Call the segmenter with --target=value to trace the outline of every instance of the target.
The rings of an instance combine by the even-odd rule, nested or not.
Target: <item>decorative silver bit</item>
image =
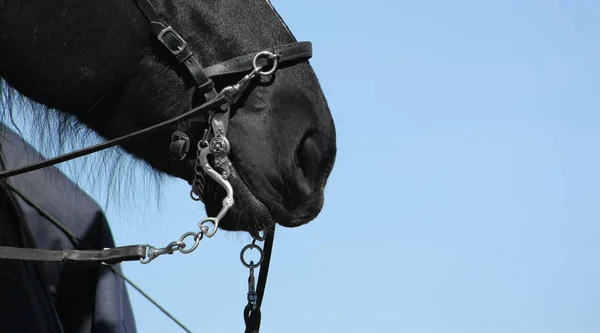
[[[278,68],[280,54],[274,54],[268,51],[264,51],[256,54],[253,60],[253,70],[245,76],[236,84],[223,89],[220,94],[227,102],[220,107],[222,112],[210,111],[209,116],[209,124],[197,146],[197,154],[194,179],[192,183],[191,196],[193,200],[200,200],[204,192],[205,174],[209,176],[225,189],[226,195],[222,202],[222,209],[216,217],[208,217],[198,223],[199,231],[195,232],[190,231],[182,235],[178,241],[171,242],[165,248],[157,248],[147,244],[145,258],[139,260],[145,265],[161,255],[172,254],[176,251],[186,254],[193,252],[205,235],[208,239],[215,235],[219,227],[219,223],[235,203],[233,196],[233,188],[227,179],[233,169],[232,164],[228,158],[231,146],[227,138],[227,131],[230,113],[230,105],[235,102],[246,88],[251,80],[258,76],[267,76],[273,74]],[[252,234],[254,241],[242,249],[240,256],[243,265],[250,269],[248,301],[252,303],[256,301],[254,268],[259,267],[263,259],[263,252],[261,246],[255,245],[256,241],[264,241],[264,236],[257,234]],[[244,258],[244,253],[251,248],[259,251],[260,257],[257,264],[252,261],[248,264]],[[258,62],[261,57],[273,60],[272,68],[265,70]],[[215,167],[221,169],[222,173],[215,171],[208,161],[208,154],[214,155]],[[190,237],[194,242],[189,248],[184,241]],[[215,135],[212,140],[208,142],[211,132]]]
[[[229,142],[226,137],[225,137],[221,135],[217,135],[210,143],[210,147],[211,153],[215,155],[215,157],[221,158],[226,156],[229,152],[230,150],[230,146]]]

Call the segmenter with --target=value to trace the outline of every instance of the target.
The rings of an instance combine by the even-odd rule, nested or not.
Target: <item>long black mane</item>
[[[161,200],[161,185],[166,175],[157,171],[141,161],[124,152],[121,147],[114,147],[94,154],[82,157],[76,161],[63,163],[57,167],[70,174],[73,181],[80,186],[92,189],[94,195],[102,200],[104,209],[114,208],[120,210],[124,204],[137,206],[147,204],[139,201],[139,193],[154,192],[157,205]],[[43,155],[48,158],[104,141],[95,132],[79,121],[72,115],[58,111],[36,102],[22,95],[0,78],[0,121],[13,129],[25,140],[31,144]],[[4,137],[0,132],[0,138]]]

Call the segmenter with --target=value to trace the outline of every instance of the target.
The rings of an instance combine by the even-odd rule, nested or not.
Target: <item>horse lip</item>
[[[246,199],[245,202],[250,203],[254,207],[250,207],[253,216],[260,219],[261,225],[265,228],[278,224],[284,227],[292,228],[301,226],[313,220],[314,217],[299,216],[291,219],[276,219],[276,216],[286,216],[285,210],[281,205],[276,202],[264,201],[260,199],[254,193],[250,187],[242,178],[235,168],[232,168],[232,172],[229,179],[233,188],[238,194]]]
[[[315,219],[323,208],[324,200],[324,193],[320,191],[314,193],[313,200],[306,201],[301,206],[296,208],[293,212],[288,211],[283,205],[277,202],[269,202],[265,203],[272,215],[286,217],[276,222],[284,227],[293,228],[307,224]]]
[[[319,195],[315,195],[315,200],[305,203],[307,209],[300,209],[303,213],[299,215],[292,214],[280,203],[276,201],[266,200],[261,200],[244,180],[244,178],[231,163],[231,173],[228,179],[234,191],[235,202],[233,208],[224,218],[227,222],[226,230],[236,231],[260,231],[271,227],[278,224],[284,227],[291,228],[299,227],[308,223],[315,219],[322,207],[323,203],[323,195],[322,186],[319,187]],[[211,179],[214,185],[218,185]],[[244,207],[240,206],[244,203]],[[206,204],[205,200],[202,201]]]

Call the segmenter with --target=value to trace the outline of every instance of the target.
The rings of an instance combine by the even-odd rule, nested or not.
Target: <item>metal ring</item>
[[[207,148],[209,145],[209,144],[207,140],[200,140],[197,145],[197,149],[198,153],[201,149]]]
[[[180,237],[179,242],[183,242],[185,244],[184,239],[190,236],[194,236],[194,245],[189,249],[185,250],[185,246],[178,249],[181,253],[186,254],[188,254],[194,251],[198,246],[204,235],[202,232],[194,233],[196,232],[187,232]]]
[[[274,73],[277,69],[278,68],[279,60],[278,56],[268,51],[264,51],[257,53],[253,60],[253,65],[254,69],[259,75],[264,76],[270,75]],[[267,71],[261,71],[261,66],[258,65],[258,61],[262,56],[266,56],[268,58],[273,60],[273,65],[271,69]]]
[[[253,244],[247,244],[241,251],[240,255],[240,259],[243,265],[248,268],[251,268],[250,264],[245,261],[244,256],[245,252],[249,249],[253,249],[255,248],[259,251],[260,257],[260,258],[256,264],[254,264],[254,268],[258,267],[262,264],[263,260],[263,250],[260,246]]]
[[[197,201],[201,201],[201,197],[198,195],[192,190],[190,192],[190,196],[192,200]]]
[[[215,235],[218,229],[218,227],[219,219],[210,217],[198,222],[198,226],[201,231],[206,237],[210,238]],[[211,232],[210,227],[204,225],[210,222],[213,226],[213,230]]]

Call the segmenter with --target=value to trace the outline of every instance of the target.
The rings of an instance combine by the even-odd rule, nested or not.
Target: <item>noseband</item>
[[[6,259],[36,261],[60,261],[70,263],[84,263],[113,264],[125,261],[138,260],[145,265],[163,254],[172,254],[176,251],[186,254],[193,252],[204,237],[211,238],[217,232],[220,222],[234,204],[233,189],[228,180],[233,168],[228,156],[232,146],[226,136],[232,106],[256,77],[269,76],[278,70],[280,64],[309,59],[312,55],[312,44],[308,42],[297,42],[271,47],[258,52],[241,56],[204,68],[196,55],[185,40],[177,31],[163,20],[148,0],[134,0],[138,8],[148,21],[152,31],[185,71],[191,81],[192,93],[197,92],[204,94],[205,102],[181,115],[149,127],[105,142],[20,168],[0,172],[0,179],[6,178],[47,167],[119,145],[132,139],[153,133],[168,126],[177,124],[177,130],[172,134],[169,155],[174,160],[184,160],[191,149],[191,134],[186,125],[190,119],[205,113],[208,119],[208,126],[197,145],[194,177],[190,194],[193,200],[200,200],[204,192],[205,174],[226,190],[226,195],[222,202],[222,208],[216,217],[209,217],[198,222],[198,231],[185,232],[177,241],[173,241],[163,248],[157,248],[148,244],[127,246],[101,250],[65,250],[61,251],[37,249],[29,249],[0,246],[0,259]],[[250,270],[249,281],[248,304],[244,312],[247,327],[246,332],[257,332],[260,325],[260,309],[269,263],[274,231],[265,232],[262,237],[256,232],[251,233],[254,239],[252,243],[243,248],[240,257],[242,264]],[[240,81],[217,92],[212,78],[232,74],[246,74]],[[257,263],[245,261],[244,254],[251,249],[259,250],[260,258]],[[254,269],[262,265],[257,287],[254,275]],[[257,245],[256,241],[265,241],[265,250]],[[213,166],[209,161],[208,155],[213,155]]]

